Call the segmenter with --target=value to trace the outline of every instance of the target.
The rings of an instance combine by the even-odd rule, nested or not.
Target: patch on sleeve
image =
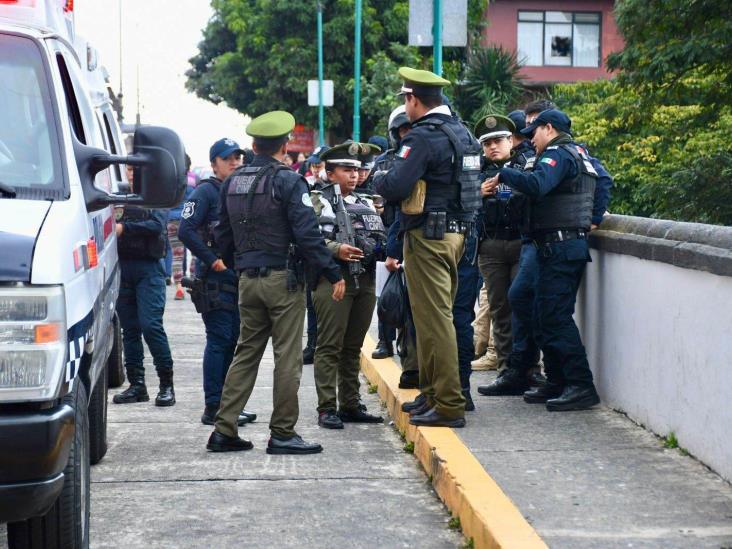
[[[411,147],[409,146],[403,145],[397,153],[397,156],[403,159],[406,159],[409,155],[411,151]]]
[[[302,202],[306,207],[313,208],[313,202],[311,198],[310,193],[306,192],[307,193],[303,193],[302,198],[301,197]]]
[[[195,201],[184,202],[184,206],[181,215],[182,219],[188,219],[194,215],[195,209]]]
[[[557,161],[553,159],[548,157],[543,157],[540,162],[543,163],[547,164],[552,167],[556,166],[557,162]]]
[[[558,148],[558,146],[554,145],[556,146],[550,146],[545,149],[547,150],[557,150]]]

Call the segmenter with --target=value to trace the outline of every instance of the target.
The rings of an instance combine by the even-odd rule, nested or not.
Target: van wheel
[[[108,387],[115,388],[122,386],[125,380],[125,373],[122,352],[123,348],[122,343],[121,330],[119,320],[115,312],[113,323],[113,344],[111,352],[107,362],[107,368],[109,373],[108,378]]]
[[[64,485],[61,494],[50,510],[43,516],[8,524],[8,544],[11,549],[51,549],[74,548],[89,549],[90,486],[89,431],[86,390],[81,380],[77,379],[77,388],[63,398],[64,403],[70,404],[75,410],[75,435],[67,464],[64,470]]]
[[[93,465],[97,464],[103,458],[107,451],[107,382],[108,372],[107,368],[102,368],[97,382],[94,388],[89,404],[89,412],[90,463]]]

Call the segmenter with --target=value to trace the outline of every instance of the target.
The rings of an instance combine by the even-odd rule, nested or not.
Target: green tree
[[[317,123],[317,109],[306,105],[307,81],[317,77],[316,20],[316,0],[211,0],[214,14],[205,30],[198,54],[190,60],[191,67],[187,73],[187,88],[201,97],[215,103],[223,101],[240,112],[254,116],[275,108],[292,111],[298,121],[312,127]],[[431,70],[431,48],[414,48],[406,46],[409,8],[409,0],[364,0],[362,19],[362,95],[361,132],[365,137],[376,131],[384,133],[387,114],[399,103],[394,94],[401,85],[395,71],[403,64]],[[351,135],[353,108],[354,0],[322,0],[324,28],[324,78],[334,80],[334,106],[326,109],[326,126],[337,140]],[[447,78],[456,79],[461,74],[466,48],[444,48],[444,71]],[[482,26],[487,0],[468,0],[470,36],[475,36]]]
[[[732,97],[732,3],[727,0],[618,0],[614,11],[617,23],[625,39],[624,51],[610,55],[608,59],[609,68],[622,71],[620,75],[622,81],[676,101],[682,101],[688,97],[684,78],[692,72],[715,75],[718,85],[702,90],[706,95],[703,102],[729,103]]]

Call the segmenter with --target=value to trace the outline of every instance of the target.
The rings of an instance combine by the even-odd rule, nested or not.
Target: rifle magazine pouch
[[[423,213],[426,196],[426,182],[420,178],[415,185],[409,197],[401,202],[401,210],[404,214],[411,215],[418,215]]]

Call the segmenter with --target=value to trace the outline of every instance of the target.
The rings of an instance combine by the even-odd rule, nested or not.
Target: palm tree
[[[521,68],[515,52],[510,52],[500,47],[477,47],[470,52],[463,70],[463,77],[456,87],[455,105],[463,118],[473,124],[485,116],[492,113],[504,113],[511,106],[520,100],[523,90],[518,74]]]

